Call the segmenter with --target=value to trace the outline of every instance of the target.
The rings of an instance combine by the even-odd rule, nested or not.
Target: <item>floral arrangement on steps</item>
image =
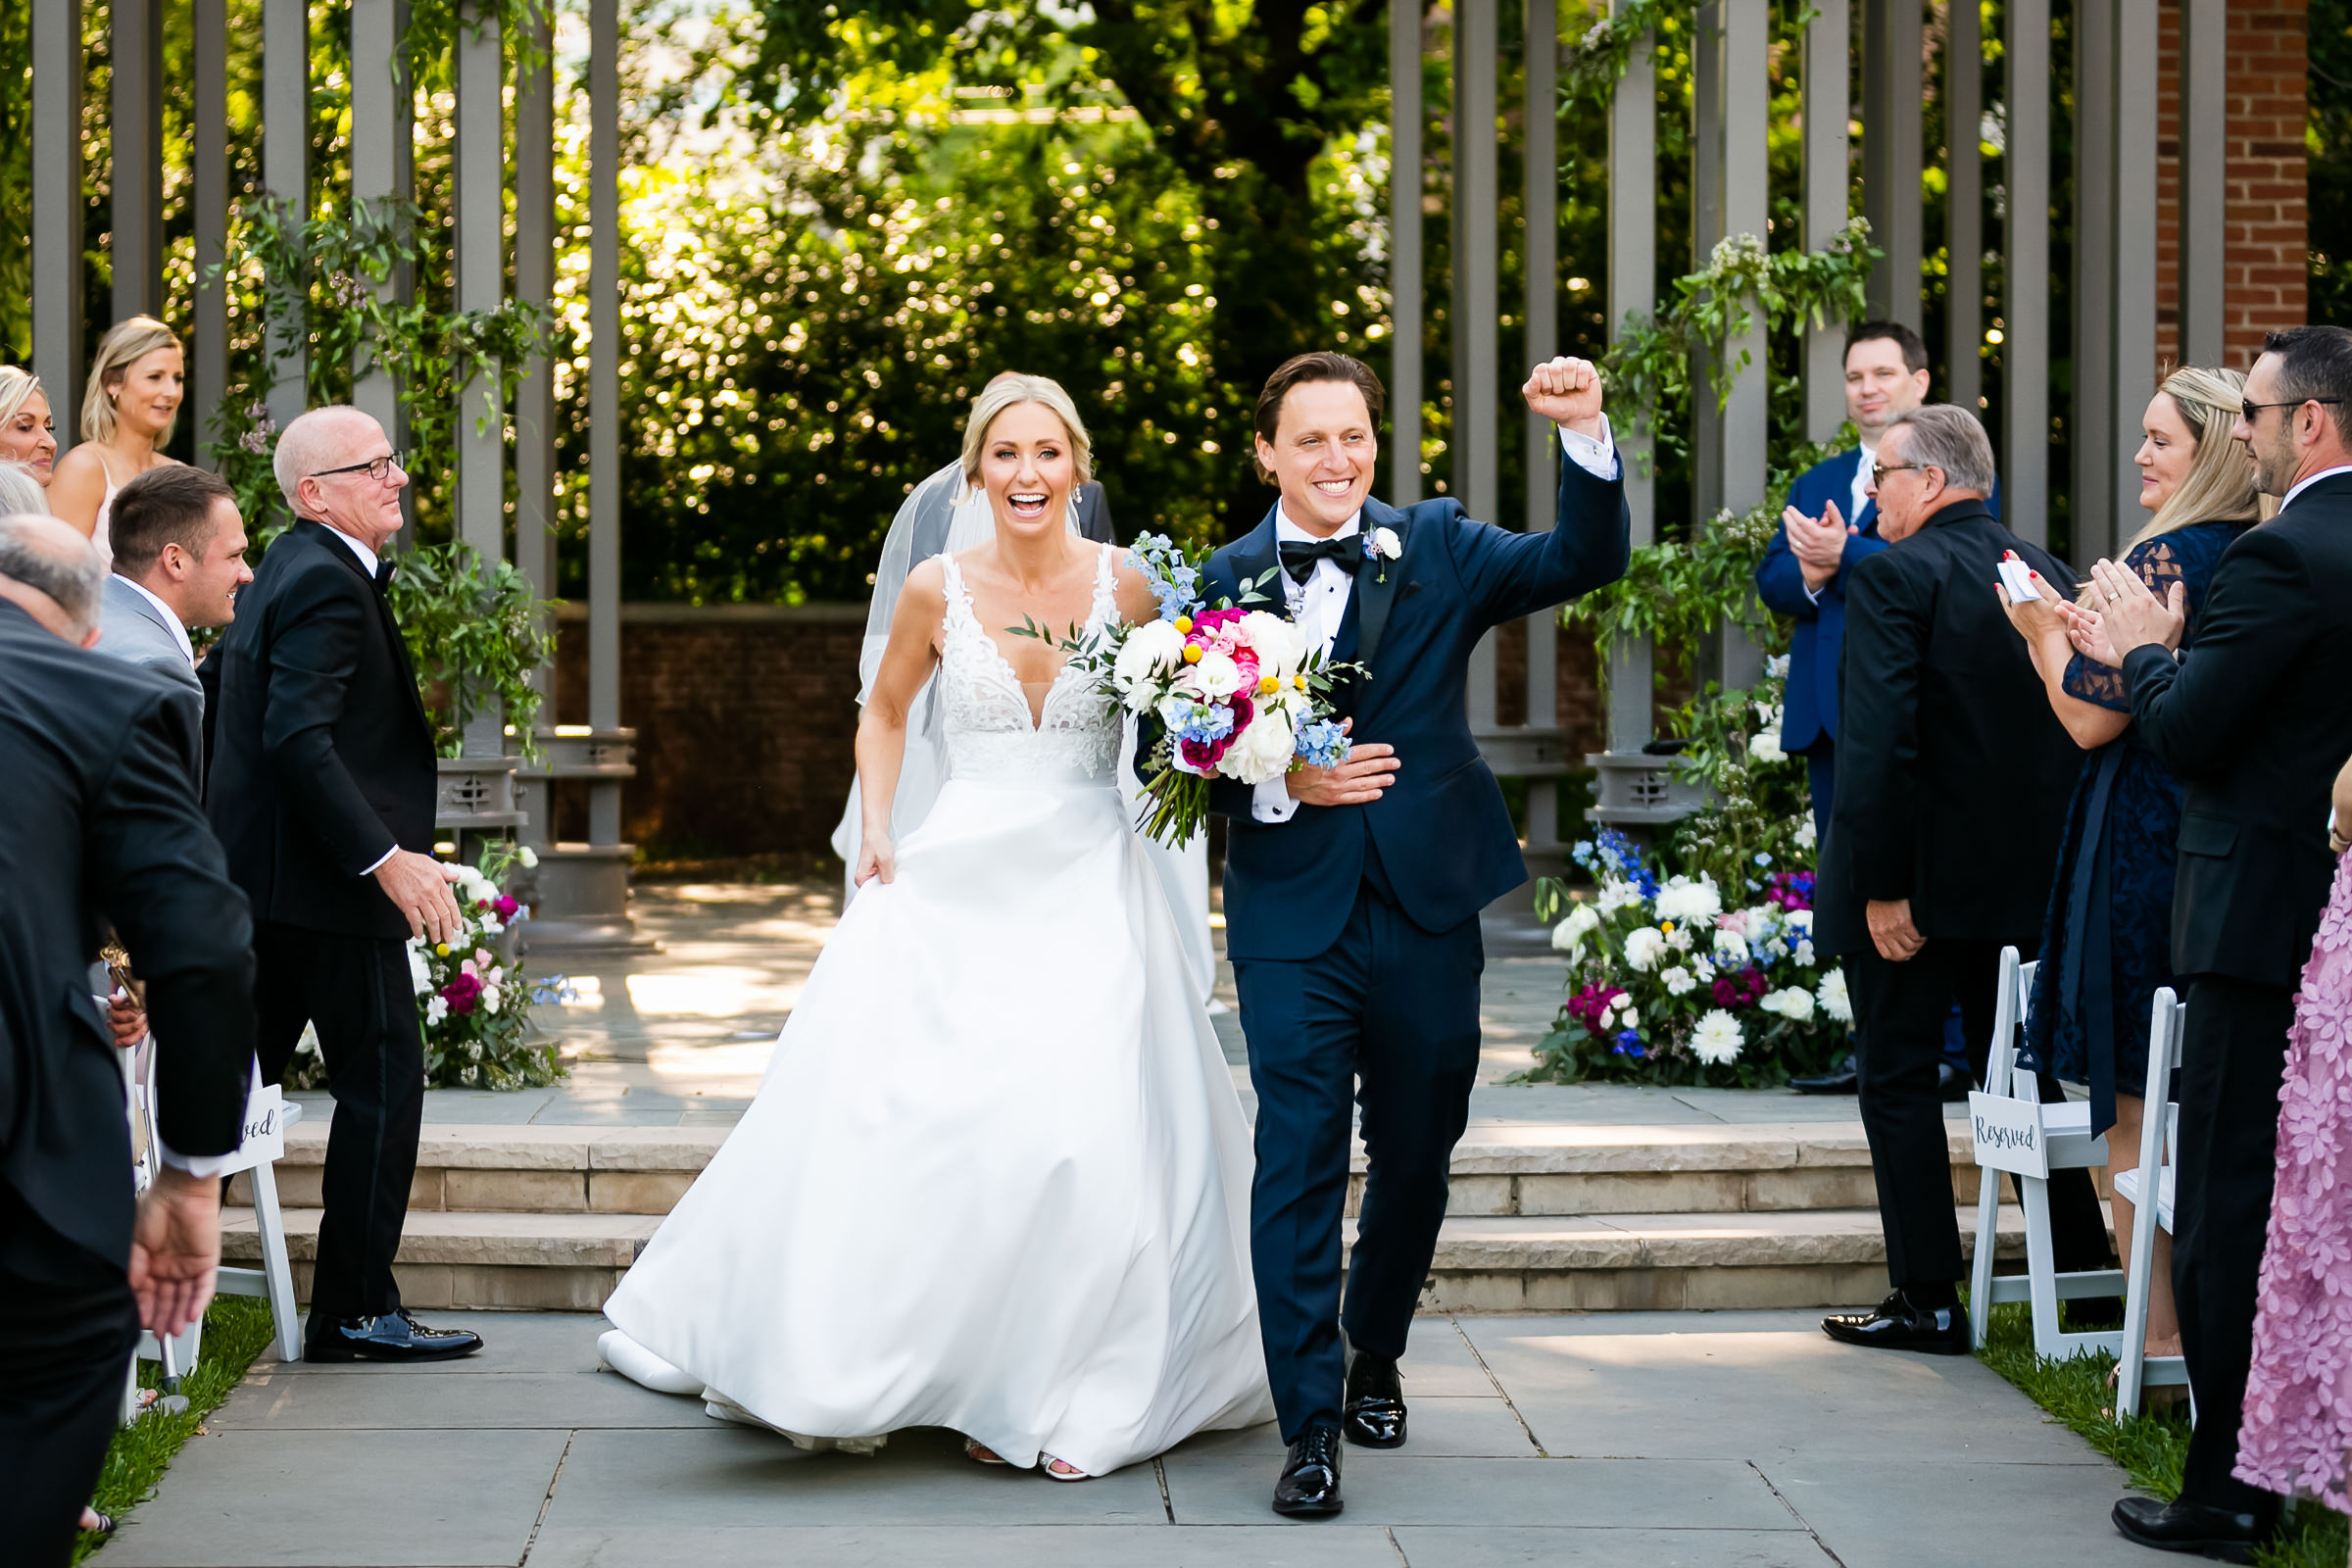
[[[536,866],[534,851],[501,840],[488,844],[474,865],[459,864],[454,893],[462,913],[456,940],[436,945],[419,936],[407,942],[407,954],[424,1046],[426,1087],[510,1091],[559,1082],[567,1072],[554,1043],[534,1038],[530,1006],[561,1001],[569,986],[562,974],[532,983],[514,936],[514,924],[529,912],[504,889],[513,868]],[[315,1033],[307,1029],[283,1083],[288,1090],[326,1087],[326,1075]]]
[[[1560,882],[1543,878],[1536,891],[1539,917],[1553,921],[1552,946],[1567,956],[1569,999],[1535,1053],[1540,1062],[1517,1081],[1605,1081],[1745,1088],[1779,1084],[1793,1075],[1821,1070],[1843,1050],[1852,1014],[1843,971],[1812,947],[1811,873],[1787,869],[1750,882],[1761,895],[1744,906],[1729,906],[1711,875],[1662,877],[1638,845],[1612,830],[1575,846],[1574,857],[1599,883],[1596,896],[1574,896]]]

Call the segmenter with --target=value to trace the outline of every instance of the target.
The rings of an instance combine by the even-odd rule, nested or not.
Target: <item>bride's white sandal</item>
[[[963,1442],[964,1451],[967,1457],[983,1464],[999,1466],[1006,1465],[1007,1461],[970,1437],[966,1437]]]
[[[1040,1470],[1051,1479],[1062,1482],[1079,1482],[1094,1478],[1089,1474],[1069,1465],[1065,1461],[1040,1453]]]

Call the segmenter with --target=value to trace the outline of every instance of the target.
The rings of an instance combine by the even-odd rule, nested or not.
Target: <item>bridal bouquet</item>
[[[1751,905],[1733,908],[1710,875],[1659,877],[1636,844],[1606,828],[1575,848],[1574,857],[1598,883],[1596,896],[1570,902],[1561,885],[1546,878],[1538,888],[1539,916],[1561,915],[1552,928],[1552,947],[1567,959],[1569,996],[1547,1037],[1535,1050],[1543,1064],[1525,1076],[1557,1081],[1604,1080],[1750,1087],[1820,1069],[1844,1049],[1852,1014],[1844,974],[1812,943],[1812,873],[1759,867]]]
[[[1129,559],[1150,581],[1161,613],[1152,622],[1105,627],[1072,649],[1072,660],[1128,711],[1157,723],[1145,729],[1147,749],[1137,761],[1148,803],[1141,830],[1170,845],[1188,841],[1205,822],[1210,779],[1219,777],[1253,787],[1299,765],[1333,766],[1347,758],[1350,743],[1331,712],[1331,681],[1345,666],[1332,665],[1292,621],[1261,609],[1206,606],[1199,597],[1200,567],[1164,535],[1139,537]],[[1242,586],[1244,607],[1265,602],[1266,576]]]
[[[442,1087],[496,1089],[543,1086],[557,1081],[564,1072],[553,1044],[535,1045],[527,1038],[529,1005],[540,997],[525,977],[522,957],[507,935],[511,925],[527,912],[502,886],[512,866],[537,864],[533,850],[494,841],[473,865],[460,864],[453,892],[462,914],[455,940],[434,945],[421,936],[409,940],[407,954],[424,1040],[427,1083]]]

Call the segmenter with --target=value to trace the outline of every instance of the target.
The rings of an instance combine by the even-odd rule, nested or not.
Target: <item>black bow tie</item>
[[[373,575],[373,580],[379,588],[388,585],[396,574],[396,565],[391,560],[383,560],[378,563]]]
[[[1362,544],[1359,536],[1350,535],[1314,541],[1281,541],[1278,545],[1278,555],[1284,568],[1295,582],[1304,585],[1313,573],[1318,561],[1328,560],[1345,572],[1353,575],[1362,564]]]

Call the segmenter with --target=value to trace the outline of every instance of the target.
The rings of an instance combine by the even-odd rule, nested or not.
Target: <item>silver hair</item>
[[[0,514],[47,514],[49,511],[44,491],[28,466],[19,462],[0,462]]]
[[[1940,470],[1947,487],[1976,490],[1989,496],[1996,482],[1997,468],[1994,453],[1983,423],[1973,412],[1955,405],[1932,403],[1899,415],[1889,421],[1887,429],[1908,425],[1913,431],[1906,444],[1906,455],[1912,463]]]
[[[85,628],[96,624],[107,570],[96,549],[83,540],[78,549],[60,554],[45,546],[39,535],[66,526],[45,515],[16,514],[0,518],[0,573],[49,596],[75,624]]]
[[[346,415],[374,424],[372,416],[350,405],[328,405],[309,410],[292,420],[277,437],[272,456],[272,473],[291,513],[298,517],[303,516],[297,494],[302,479],[314,475],[325,468],[342,466],[341,447],[335,432]]]

